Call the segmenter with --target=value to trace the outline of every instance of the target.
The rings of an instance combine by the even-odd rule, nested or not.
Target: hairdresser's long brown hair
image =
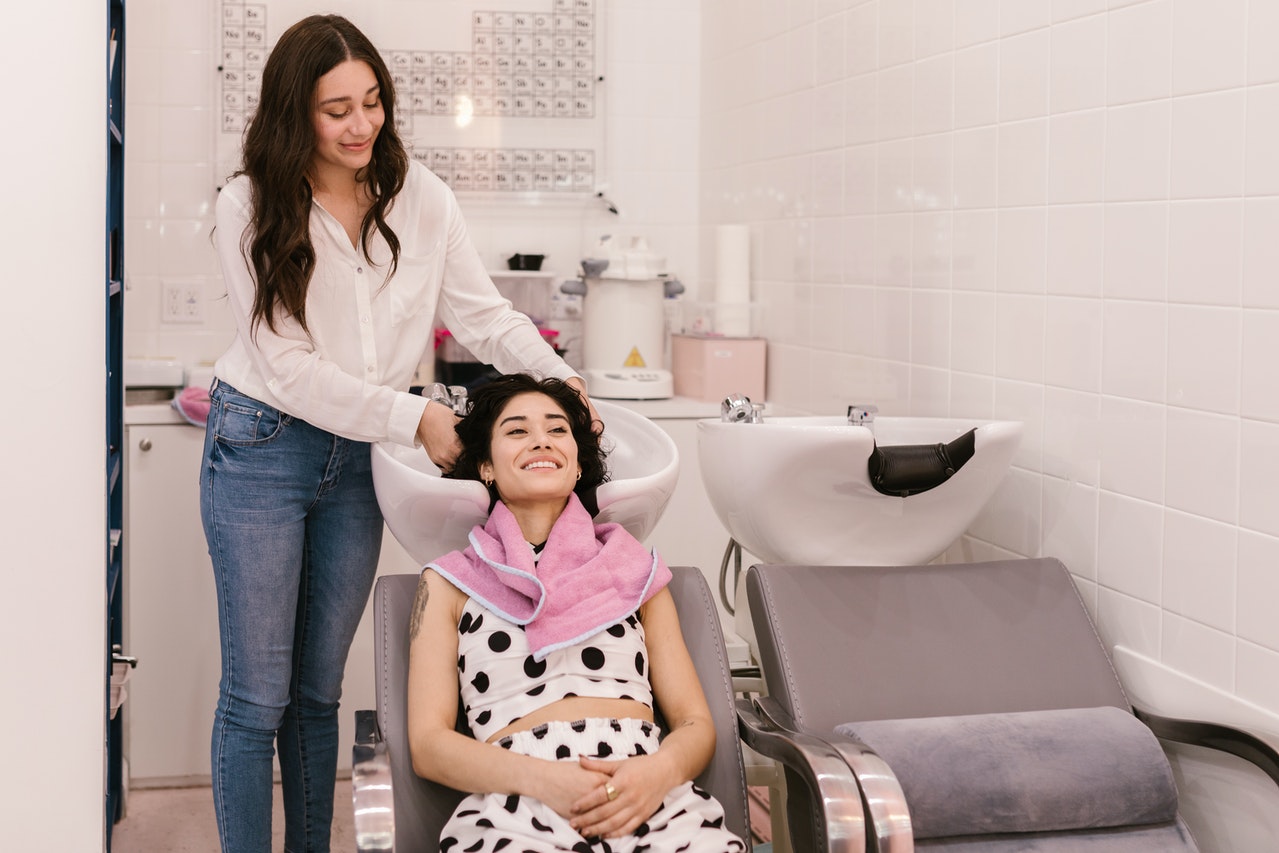
[[[264,66],[259,104],[245,134],[241,170],[251,180],[252,222],[245,255],[256,275],[257,285],[251,317],[255,328],[263,319],[274,332],[277,311],[294,318],[306,331],[305,300],[316,260],[309,232],[312,191],[308,176],[315,144],[312,108],[318,79],[346,60],[366,61],[377,78],[385,119],[374,143],[370,164],[362,176],[374,201],[360,228],[365,242],[375,228],[386,240],[392,252],[391,272],[397,267],[401,244],[384,219],[404,183],[409,159],[394,127],[395,95],[391,77],[382,57],[366,36],[345,18],[335,15],[314,15],[297,22],[284,33],[270,53]]]

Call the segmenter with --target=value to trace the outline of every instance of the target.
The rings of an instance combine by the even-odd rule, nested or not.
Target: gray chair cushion
[[[837,732],[867,744],[887,762],[900,781],[908,804],[916,839],[999,833],[1060,831],[1161,823],[1176,819],[1177,794],[1170,766],[1155,736],[1130,713],[1111,707],[846,723],[837,727]]]

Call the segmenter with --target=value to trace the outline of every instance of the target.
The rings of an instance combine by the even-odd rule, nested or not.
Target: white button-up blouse
[[[396,272],[389,278],[391,252],[384,238],[375,230],[365,252],[354,249],[343,226],[316,202],[310,212],[310,235],[317,259],[305,302],[309,336],[294,319],[277,313],[275,332],[264,322],[250,328],[256,278],[247,259],[251,207],[249,178],[240,175],[225,186],[217,200],[215,240],[237,336],[215,364],[214,375],[242,392],[327,431],[358,441],[390,441],[409,446],[417,445],[416,430],[428,400],[406,391],[418,364],[429,355],[436,317],[478,358],[506,373],[524,371],[565,379],[576,375],[543,339],[536,327],[496,290],[470,240],[453,191],[423,165],[414,161],[386,219],[402,244]]]

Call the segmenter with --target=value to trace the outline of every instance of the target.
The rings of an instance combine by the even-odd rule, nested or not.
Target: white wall
[[[702,207],[705,223],[748,222],[753,226],[756,295],[768,305],[769,399],[813,412],[840,413],[848,402],[872,400],[885,412],[1024,419],[1027,435],[1010,477],[954,557],[1057,555],[1071,567],[1105,638],[1265,713],[1279,709],[1279,405],[1279,160],[1279,3],[1274,0],[705,0],[703,27]]]
[[[0,524],[7,562],[0,601],[0,629],[6,654],[0,729],[7,733],[6,772],[0,776],[0,847],[16,850],[98,850],[104,840],[105,632],[105,183],[106,175],[105,86],[106,3],[53,0],[8,6],[6,24],[15,35],[0,56],[0,69],[15,98],[4,145],[7,162],[2,236],[5,276],[6,333],[0,337],[0,383],[6,398],[0,465],[6,487]]]

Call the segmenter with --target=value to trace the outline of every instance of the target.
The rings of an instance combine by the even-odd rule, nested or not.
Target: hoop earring
[[[483,484],[488,488],[492,488],[494,480],[490,478],[491,479],[482,479]]]
[[[580,480],[582,476],[582,471],[579,469],[576,476],[576,480],[580,481]]]

